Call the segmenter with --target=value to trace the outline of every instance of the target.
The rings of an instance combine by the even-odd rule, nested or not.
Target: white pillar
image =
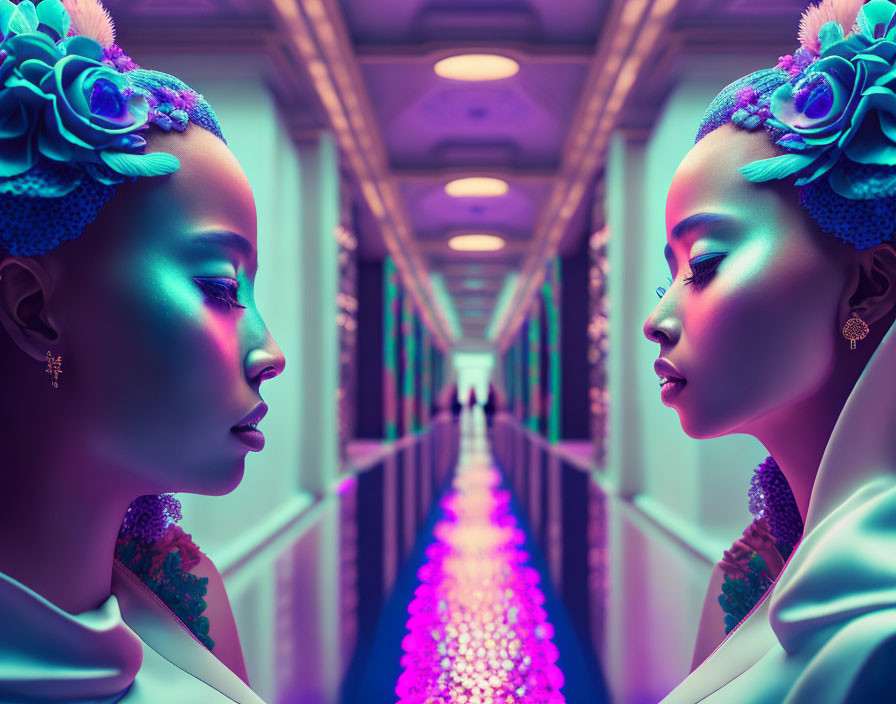
[[[300,428],[303,488],[315,494],[322,494],[338,473],[338,447],[337,392],[339,384],[339,355],[336,319],[336,296],[338,292],[338,246],[333,234],[339,222],[339,180],[337,148],[331,133],[324,132],[299,144],[299,157],[302,174],[301,205],[301,265],[298,271],[303,335],[303,375],[305,392],[302,404],[306,411]]]

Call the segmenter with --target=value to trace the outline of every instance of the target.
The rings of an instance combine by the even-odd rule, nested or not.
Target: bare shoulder
[[[203,614],[209,620],[209,635],[215,643],[212,653],[225,665],[245,682],[249,685],[244,658],[234,617],[222,578],[215,565],[205,553],[200,551],[200,562],[190,569],[190,573],[200,578],[207,577],[208,581],[205,599],[207,607]]]
[[[705,596],[698,627],[698,631],[692,659],[691,672],[695,669],[715,650],[725,637],[725,613],[718,600],[724,578],[724,573],[720,565],[716,564],[713,569]]]

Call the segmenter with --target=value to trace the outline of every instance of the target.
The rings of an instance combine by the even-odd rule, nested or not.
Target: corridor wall
[[[445,369],[448,357],[444,345],[428,327],[412,296],[405,288],[393,259],[387,256],[383,262],[382,385],[384,426],[382,438],[391,440],[423,430],[434,415],[444,393]],[[369,373],[374,373],[373,367],[369,367]],[[366,321],[360,320],[362,328]],[[368,315],[373,316],[372,307]],[[372,305],[366,301],[365,307]]]
[[[560,310],[561,260],[556,257],[550,264],[544,281],[524,320],[500,356],[494,380],[499,386],[502,398],[506,400],[506,408],[524,426],[554,441],[559,440],[561,411],[561,362],[560,335],[562,315]]]
[[[353,332],[357,285],[364,284],[354,257],[356,243],[335,141],[325,129],[294,140],[264,79],[270,60],[263,52],[134,54],[140,64],[178,75],[209,99],[217,113],[230,147],[247,174],[257,205],[259,266],[254,293],[258,309],[287,359],[284,373],[260,386],[270,410],[263,423],[267,446],[262,453],[247,453],[243,482],[229,495],[217,497],[181,494],[184,528],[214,563],[223,578],[238,627],[251,685],[265,701],[335,702],[358,645],[360,621],[380,606],[370,589],[372,574],[380,574],[380,597],[387,592],[416,529],[456,458],[457,431],[449,416],[436,417],[429,404],[443,380],[443,352],[422,324],[419,312],[408,303],[405,335],[392,350],[408,355],[408,377],[394,379],[396,392],[407,392],[408,425],[395,428],[394,442],[358,443],[344,434],[356,425],[354,412],[359,390],[349,355],[359,339]],[[384,298],[379,297],[379,320],[382,325]],[[380,550],[370,550],[373,537],[378,536]],[[376,339],[381,346],[385,338],[381,329]],[[401,345],[412,342],[410,353]]]
[[[712,567],[751,521],[747,497],[752,471],[768,454],[758,442],[746,435],[696,440],[684,434],[675,411],[662,404],[653,365],[660,347],[646,339],[641,328],[658,300],[655,290],[669,274],[662,251],[666,243],[665,196],[677,165],[693,144],[693,135],[709,101],[732,79],[768,62],[766,57],[696,55],[681,59],[677,84],[658,109],[650,130],[618,128],[611,141],[605,175],[605,198],[589,239],[591,303],[587,325],[592,384],[590,393],[591,439],[586,441],[546,436],[543,423],[533,422],[532,383],[532,357],[531,326],[545,319],[543,296],[502,356],[502,381],[511,404],[496,424],[494,439],[497,456],[546,556],[553,583],[571,615],[582,646],[593,653],[615,702],[650,703],[661,700],[689,672],[696,631]],[[561,341],[566,339],[561,308]]]

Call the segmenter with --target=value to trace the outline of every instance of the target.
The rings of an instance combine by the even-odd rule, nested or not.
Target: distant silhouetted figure
[[[451,399],[451,409],[452,415],[456,418],[458,418],[462,409],[462,405],[458,398],[458,390],[456,384],[452,390]]]
[[[471,387],[468,402],[468,406],[470,409],[474,408],[477,403],[477,399],[475,389]]]
[[[493,418],[496,411],[497,402],[495,389],[493,384],[490,383],[487,400],[483,407],[486,417],[488,426],[491,426],[493,422]]]

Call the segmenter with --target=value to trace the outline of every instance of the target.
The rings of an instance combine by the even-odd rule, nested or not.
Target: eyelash
[[[243,309],[247,307],[238,303],[237,296],[239,285],[236,280],[227,278],[223,279],[206,279],[194,277],[194,280],[198,282],[203,288],[209,297],[217,301],[220,301],[219,305],[226,306],[230,311],[236,308]]]
[[[693,260],[689,263],[692,274],[683,280],[684,285],[693,284],[696,290],[699,290],[708,283],[718,266],[725,257],[725,254],[716,254]],[[668,288],[659,287],[655,290],[659,298],[663,297]],[[669,286],[672,286],[672,280],[668,279]]]

